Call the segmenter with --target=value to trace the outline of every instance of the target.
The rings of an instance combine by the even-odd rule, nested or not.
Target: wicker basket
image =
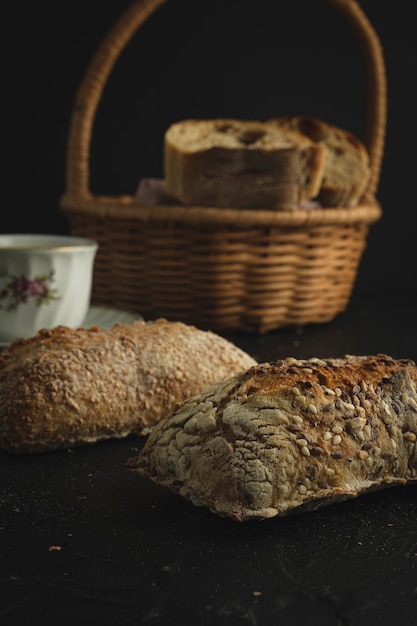
[[[370,226],[382,216],[381,207],[375,198],[384,147],[386,118],[386,80],[383,56],[379,40],[365,15],[355,0],[326,0],[350,25],[363,52],[368,87],[365,144],[369,152],[372,174],[366,194],[357,207],[291,211],[226,209],[173,206],[137,206],[131,196],[107,197],[93,195],[89,189],[89,153],[94,117],[107,79],[120,53],[139,27],[166,0],[135,0],[115,24],[92,59],[78,92],[72,116],[67,153],[66,191],[61,200],[61,209],[68,219],[72,234],[94,238],[100,245],[95,264],[92,303],[138,310],[147,320],[162,317],[216,330],[239,330],[262,333],[281,327],[328,322],[345,309],[349,301]]]

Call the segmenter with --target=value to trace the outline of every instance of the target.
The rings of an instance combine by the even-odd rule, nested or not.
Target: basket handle
[[[70,124],[66,160],[66,197],[88,199],[92,197],[89,187],[90,172],[89,165],[90,147],[95,114],[108,78],[119,56],[136,31],[157,8],[167,0],[134,0],[109,31],[91,60],[76,96]],[[355,0],[323,0],[340,12],[352,29],[358,40],[364,56],[367,81],[367,102],[365,134],[364,142],[367,148],[370,158],[371,175],[366,194],[373,197],[378,186],[384,147],[386,120],[386,78],[383,54],[379,40],[372,26],[362,10]]]

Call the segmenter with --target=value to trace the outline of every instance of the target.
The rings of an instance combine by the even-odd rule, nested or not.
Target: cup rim
[[[98,242],[92,239],[70,235],[58,234],[26,233],[9,233],[7,234],[0,234],[0,251],[26,252],[34,251],[38,252],[47,251],[70,251],[79,248],[98,248]]]

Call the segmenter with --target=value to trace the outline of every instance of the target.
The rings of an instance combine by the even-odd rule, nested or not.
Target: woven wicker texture
[[[386,112],[386,80],[383,54],[379,40],[369,21],[355,0],[324,0],[346,20],[362,50],[367,82],[367,104],[364,142],[369,152],[372,175],[365,196],[357,207],[285,211],[168,206],[137,206],[131,196],[111,197],[93,195],[89,188],[90,145],[95,114],[108,78],[123,49],[142,24],[166,0],[135,0],[106,36],[89,65],[77,94],[71,121],[67,152],[66,190],[61,199],[61,209],[67,217],[73,234],[94,238],[99,244],[95,265],[92,300],[96,304],[109,305],[137,310],[147,319],[162,317],[216,330],[242,330],[261,333],[280,327],[328,322],[345,309],[349,301],[370,227],[383,213],[375,197],[378,185],[385,140]]]

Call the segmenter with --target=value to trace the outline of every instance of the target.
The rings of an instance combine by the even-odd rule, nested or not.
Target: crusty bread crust
[[[234,345],[218,335],[182,323],[159,320],[152,322],[135,321],[131,324],[116,324],[112,329],[104,330],[97,327],[74,329],[59,326],[51,330],[42,330],[32,338],[16,341],[0,353],[0,449],[18,453],[37,452],[69,447],[110,438],[121,438],[131,434],[144,435],[178,403],[201,391],[215,382],[253,365],[256,361]]]
[[[184,120],[169,126],[164,138],[164,174],[167,193],[184,205],[243,208],[257,208],[291,210],[318,194],[324,169],[325,148],[296,131],[263,122],[221,118],[212,120]]]
[[[358,138],[348,131],[325,121],[309,116],[294,115],[296,116],[282,116],[268,121],[282,128],[287,128],[303,134],[326,149],[323,175],[320,188],[315,198],[323,207],[352,207],[358,204],[366,190],[371,174],[368,152],[364,145]]]
[[[128,460],[128,467],[173,490],[196,504],[209,507],[211,511],[238,521],[268,518],[317,508],[326,504],[353,497],[370,490],[417,481],[417,367],[412,360],[397,360],[385,355],[371,356],[348,356],[344,359],[288,359],[259,365],[219,383],[188,401],[157,425],[138,457]]]

